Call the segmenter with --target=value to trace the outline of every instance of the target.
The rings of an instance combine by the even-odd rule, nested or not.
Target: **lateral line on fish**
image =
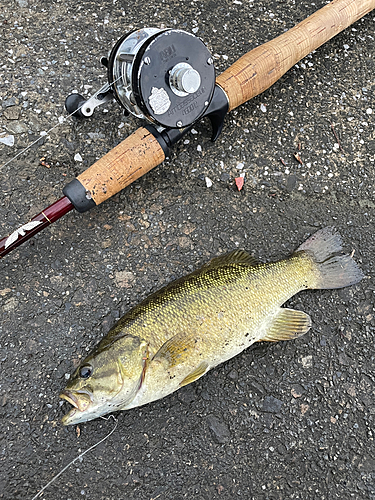
[[[75,458],[69,463],[58,473],[44,486],[41,489],[31,500],[35,500],[60,476],[72,465],[90,451],[95,448],[106,440],[113,434],[116,429],[118,424],[118,420],[112,414],[107,417],[101,416],[101,418],[107,421],[112,417],[115,422],[115,426],[107,435],[95,444],[90,447],[83,452]]]

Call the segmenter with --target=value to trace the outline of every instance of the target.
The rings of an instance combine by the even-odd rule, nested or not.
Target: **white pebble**
[[[366,111],[367,114],[369,115],[373,113],[373,110],[370,108],[369,107]]]
[[[76,155],[75,153],[74,160],[80,162],[81,162],[83,161],[81,156],[78,152]]]
[[[202,148],[199,144],[197,147],[197,151],[200,152],[202,151]]]
[[[211,187],[213,183],[210,178],[206,177],[205,178],[206,185],[209,189]]]
[[[266,106],[262,103],[260,106],[260,110],[265,113],[267,111]]]
[[[244,168],[244,164],[242,163],[238,163],[236,167],[237,170],[242,170]]]
[[[15,141],[14,140],[14,136],[12,135],[8,135],[8,136],[0,138],[0,143],[4,144],[8,146],[13,146]]]

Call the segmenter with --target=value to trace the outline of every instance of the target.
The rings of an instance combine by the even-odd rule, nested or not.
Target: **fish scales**
[[[206,267],[193,274],[166,287],[152,295],[125,315],[109,333],[103,344],[125,333],[135,334],[149,341],[151,350],[159,349],[162,344],[181,331],[186,331],[187,326],[218,325],[224,322],[225,326],[243,324],[249,329],[253,323],[255,328],[257,319],[263,317],[267,310],[279,306],[304,287],[305,278],[311,271],[310,260],[298,255],[275,263],[252,266],[246,264],[230,264],[212,269]],[[210,334],[211,338],[221,335],[220,331],[211,330]],[[257,284],[261,282],[261,290]],[[99,344],[99,349],[103,346]]]
[[[186,300],[186,286],[181,287],[166,306],[161,321],[170,325],[169,338],[175,339],[174,349],[178,353],[166,360],[164,356],[157,356],[146,371],[145,384],[134,400],[128,405],[126,409],[159,399],[179,388],[183,380],[200,366],[203,358],[206,364],[205,369],[198,373],[200,377],[210,369],[233,357],[264,337],[281,305],[292,296],[307,286],[306,281],[314,281],[311,271],[312,266],[309,259],[303,254],[276,263],[251,266],[244,264],[239,265],[233,264],[207,272],[203,271],[200,280],[203,284],[203,293],[195,287],[196,279],[188,287],[191,291],[190,300]],[[146,383],[151,379],[158,380],[159,387],[147,390],[152,384]]]
[[[311,237],[286,259],[267,264],[259,263],[246,252],[237,250],[226,256],[215,258],[199,270],[166,286],[129,311],[110,331],[76,370],[61,396],[75,407],[62,419],[65,425],[92,419],[115,410],[137,407],[161,398],[204,375],[208,370],[233,357],[258,340],[273,341],[293,339],[307,332],[311,325],[311,319],[306,313],[281,307],[284,302],[303,289],[326,288],[338,288],[358,282],[364,276],[350,255],[338,255],[342,248],[340,236],[331,228],[325,228]]]

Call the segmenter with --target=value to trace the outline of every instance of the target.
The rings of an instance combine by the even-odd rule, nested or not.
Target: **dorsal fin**
[[[260,262],[256,258],[252,256],[247,252],[243,250],[235,250],[223,256],[216,257],[203,266],[205,268],[215,268],[226,265],[231,264],[245,264],[251,266],[257,266]]]

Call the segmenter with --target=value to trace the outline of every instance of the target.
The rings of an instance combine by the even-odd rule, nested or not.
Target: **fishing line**
[[[113,418],[115,422],[114,428],[103,438],[95,444],[90,447],[83,452],[69,463],[58,473],[44,486],[42,488],[31,500],[37,499],[45,489],[46,489],[61,475],[72,465],[90,451],[109,438],[113,434],[116,429],[118,424],[118,420],[113,415],[109,415],[107,418],[103,417],[99,417],[107,421],[111,418]]]
[[[30,144],[25,148],[8,161],[2,165],[0,167],[0,171],[6,166],[12,162],[21,155],[29,149],[39,141],[40,141],[42,137],[49,136],[50,132],[66,121],[69,118],[83,107],[86,103],[86,101],[84,101],[77,109],[67,116],[65,117],[61,117],[63,118],[61,122],[60,121],[52,127],[46,132],[42,132],[40,137]],[[118,80],[122,78],[120,75],[119,77],[110,84],[109,85],[110,87],[114,85]]]

